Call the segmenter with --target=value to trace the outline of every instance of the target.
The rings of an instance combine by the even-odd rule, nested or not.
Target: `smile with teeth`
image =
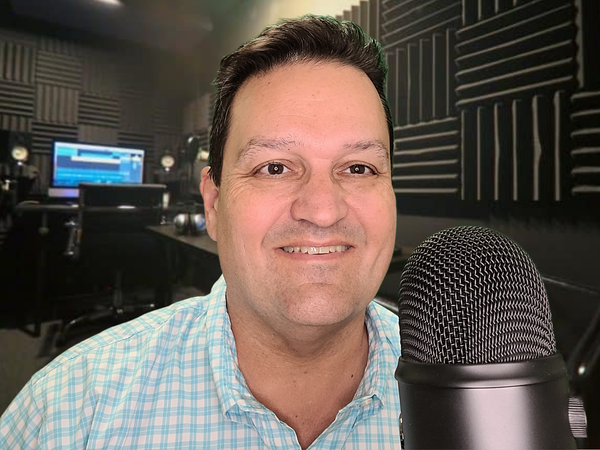
[[[282,247],[283,250],[289,253],[303,253],[311,255],[322,254],[326,254],[339,252],[343,252],[349,249],[351,246],[342,245],[337,246],[311,247],[306,246],[296,247],[286,246],[288,247]]]

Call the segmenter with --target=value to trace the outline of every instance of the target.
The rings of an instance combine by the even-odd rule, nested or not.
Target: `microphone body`
[[[566,367],[561,355],[557,352],[549,305],[542,279],[530,258],[518,245],[502,234],[482,227],[456,227],[436,233],[416,248],[408,260],[401,276],[398,307],[402,354],[395,374],[398,382],[401,407],[400,428],[405,449],[564,449],[576,447],[569,419],[569,389]]]
[[[467,449],[559,449],[576,448],[569,425],[568,412],[569,389],[562,356],[556,355],[531,361],[491,364],[462,365],[428,364],[399,361],[396,377],[399,383],[402,417],[401,431],[406,449],[456,448]]]

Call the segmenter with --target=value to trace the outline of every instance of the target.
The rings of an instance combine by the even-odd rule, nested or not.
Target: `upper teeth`
[[[342,252],[348,249],[350,247],[341,245],[339,246],[311,247],[283,247],[283,250],[290,253],[301,252],[307,254],[324,254],[336,252]]]

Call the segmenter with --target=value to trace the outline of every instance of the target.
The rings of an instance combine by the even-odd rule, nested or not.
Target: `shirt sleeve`
[[[0,449],[20,450],[31,449],[43,450],[56,449],[77,450],[86,448],[91,422],[94,416],[97,400],[94,389],[90,389],[86,358],[70,358],[62,355],[35,374],[17,396],[0,419]]]
[[[44,422],[44,415],[35,401],[33,393],[32,381],[29,381],[9,406],[0,419],[0,449],[9,449],[13,450],[30,449],[37,449],[38,447],[40,433]]]

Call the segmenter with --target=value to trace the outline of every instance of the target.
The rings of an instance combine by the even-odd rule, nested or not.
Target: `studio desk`
[[[78,211],[78,204],[49,204],[25,201],[16,205],[15,210],[17,217],[25,215],[28,216],[35,216],[37,227],[37,257],[35,263],[34,273],[35,287],[33,295],[31,312],[33,321],[33,331],[30,331],[25,325],[22,330],[35,337],[39,337],[41,333],[41,326],[43,311],[45,304],[46,297],[49,244],[51,229],[58,216],[65,224],[70,218],[76,216]]]
[[[192,259],[201,261],[204,290],[208,291],[211,285],[221,274],[218,259],[218,245],[205,233],[197,235],[183,235],[176,233],[173,224],[165,224],[154,226],[147,226],[148,231],[163,243],[167,257],[168,272],[165,277],[165,304],[169,304],[172,297],[172,285],[181,271],[185,269],[188,259],[184,259],[184,265],[180,262],[178,256],[183,254]],[[31,312],[33,321],[33,331],[23,328],[27,333],[37,337],[40,336],[43,309],[47,299],[46,289],[47,283],[48,239],[50,232],[50,223],[53,216],[60,216],[63,224],[78,214],[78,206],[66,204],[22,203],[16,206],[16,215],[33,214],[38,215],[38,254],[35,264],[35,288],[33,295]],[[386,278],[381,289],[374,301],[397,313],[395,294],[397,290],[397,276],[403,267],[414,248],[402,246],[395,249]],[[386,284],[394,287],[385,289]]]
[[[172,286],[178,284],[182,284],[186,286],[192,285],[204,292],[208,293],[213,285],[221,275],[218,253],[217,243],[210,238],[205,232],[195,235],[183,235],[176,232],[173,224],[165,224],[163,225],[147,227],[149,231],[162,241],[167,259],[167,277],[169,281],[167,288],[167,295],[168,299],[173,299]]]
[[[27,299],[30,306],[27,310],[28,317],[21,329],[32,336],[40,337],[45,308],[48,307],[51,294],[49,294],[49,277],[51,259],[67,248],[66,224],[78,216],[79,208],[77,204],[55,203],[22,202],[15,207],[16,219],[26,219],[28,239],[32,239],[36,242],[32,247],[31,277],[34,282]],[[165,250],[168,267],[172,269],[175,256],[180,252],[191,252],[196,255],[203,254],[211,256],[218,267],[217,244],[206,235],[196,236],[181,236],[176,234],[172,224],[156,226],[150,226],[146,227],[149,233],[159,239]],[[172,287],[170,282],[173,278],[172,270],[165,275],[165,283],[162,289],[164,293],[158,306],[165,306],[170,303],[172,296]],[[166,216],[171,216],[181,211],[176,206],[164,210]],[[116,207],[95,207],[94,210],[108,210],[112,213],[120,211]],[[61,243],[58,251],[56,243],[58,234]],[[131,210],[120,210],[124,213],[131,214]]]

